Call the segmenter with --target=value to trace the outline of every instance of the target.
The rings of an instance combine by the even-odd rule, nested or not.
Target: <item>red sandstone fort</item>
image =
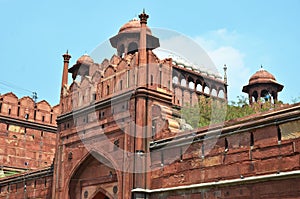
[[[11,92],[0,96],[0,199],[14,198],[19,199],[45,198],[50,199],[158,199],[197,199],[224,198],[228,199],[247,198],[300,198],[300,104],[295,104],[219,124],[194,129],[180,119],[180,110],[185,104],[194,105],[198,103],[200,96],[210,97],[227,103],[227,78],[203,71],[172,58],[159,59],[153,50],[160,46],[159,40],[147,25],[148,15],[143,12],[138,19],[130,21],[121,27],[117,35],[110,39],[111,46],[116,49],[116,55],[97,64],[90,56],[84,55],[77,59],[74,65],[69,66],[71,55],[67,53],[63,55],[63,71],[59,106],[51,106],[45,101],[36,102],[30,97],[19,98]],[[270,101],[275,105],[278,100],[278,94],[284,87],[276,81],[274,76],[262,68],[254,74],[243,89],[249,96],[249,103],[259,103],[260,98],[268,96]],[[68,73],[72,74],[72,83],[68,86]]]

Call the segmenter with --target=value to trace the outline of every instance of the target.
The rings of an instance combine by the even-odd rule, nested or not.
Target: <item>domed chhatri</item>
[[[272,103],[272,97],[273,99],[273,103],[276,103],[278,95],[278,92],[282,91],[282,90],[284,86],[278,83],[276,80],[275,76],[265,70],[261,67],[261,69],[251,76],[249,80],[249,84],[243,87],[243,92],[248,93],[249,97],[249,103],[252,104],[254,100],[254,102],[259,102],[260,99],[263,98],[267,101],[271,101]]]
[[[94,61],[89,55],[85,54],[81,56],[72,67],[68,69],[68,72],[73,74],[72,75],[73,80],[75,80],[77,76],[78,75],[82,76],[90,74],[89,73],[89,66],[93,65],[94,63]]]
[[[79,64],[90,65],[94,63],[94,61],[89,55],[85,54],[83,55],[78,59],[76,63]]]
[[[111,38],[110,39],[111,46],[117,49],[118,55],[119,56],[123,56],[123,54],[132,54],[136,52],[138,52],[138,50],[141,46],[140,47],[141,35],[143,35],[146,39],[146,49],[148,49],[152,50],[159,47],[160,46],[159,41],[159,39],[152,35],[151,29],[146,25],[147,23],[148,15],[144,13],[140,15],[139,14],[140,19],[133,19],[123,25],[119,30],[118,34]],[[140,33],[142,32],[142,24],[144,25],[145,31],[144,33]]]

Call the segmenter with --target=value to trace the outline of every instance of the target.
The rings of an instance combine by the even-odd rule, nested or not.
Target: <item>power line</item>
[[[2,85],[9,88],[14,90],[15,93],[18,93],[24,95],[28,95],[30,92],[31,96],[36,103],[37,97],[38,99],[37,94],[37,92],[26,89],[11,83],[3,80],[1,80],[0,83],[0,85]]]
[[[29,90],[13,84],[9,82],[1,80],[0,83],[1,84],[10,88],[21,91],[31,93],[34,91]]]

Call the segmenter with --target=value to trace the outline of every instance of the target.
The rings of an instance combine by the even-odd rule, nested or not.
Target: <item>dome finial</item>
[[[264,71],[262,63],[259,70],[260,71]]]
[[[143,9],[143,13],[139,15],[141,25],[142,24],[147,24],[147,20],[149,17],[150,16],[145,13],[145,9]]]
[[[224,83],[227,84],[227,67],[225,63],[224,65],[224,69],[223,67],[224,71]]]

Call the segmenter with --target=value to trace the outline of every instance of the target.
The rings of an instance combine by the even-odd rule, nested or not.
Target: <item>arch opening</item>
[[[131,42],[128,46],[128,52],[129,54],[133,54],[138,51],[138,46],[135,42]]]
[[[122,46],[121,44],[118,50],[118,55],[121,57],[123,57],[124,52],[125,54],[125,48],[123,43]]]
[[[174,84],[178,84],[178,80],[179,81],[177,76],[174,76],[172,80],[172,81]]]
[[[104,199],[111,199],[114,193],[110,193],[113,187],[118,185],[117,173],[110,161],[106,159],[102,156],[95,152],[91,152],[77,167],[72,176],[69,183],[69,198],[81,198]],[[90,193],[91,190],[96,190],[94,191]]]

